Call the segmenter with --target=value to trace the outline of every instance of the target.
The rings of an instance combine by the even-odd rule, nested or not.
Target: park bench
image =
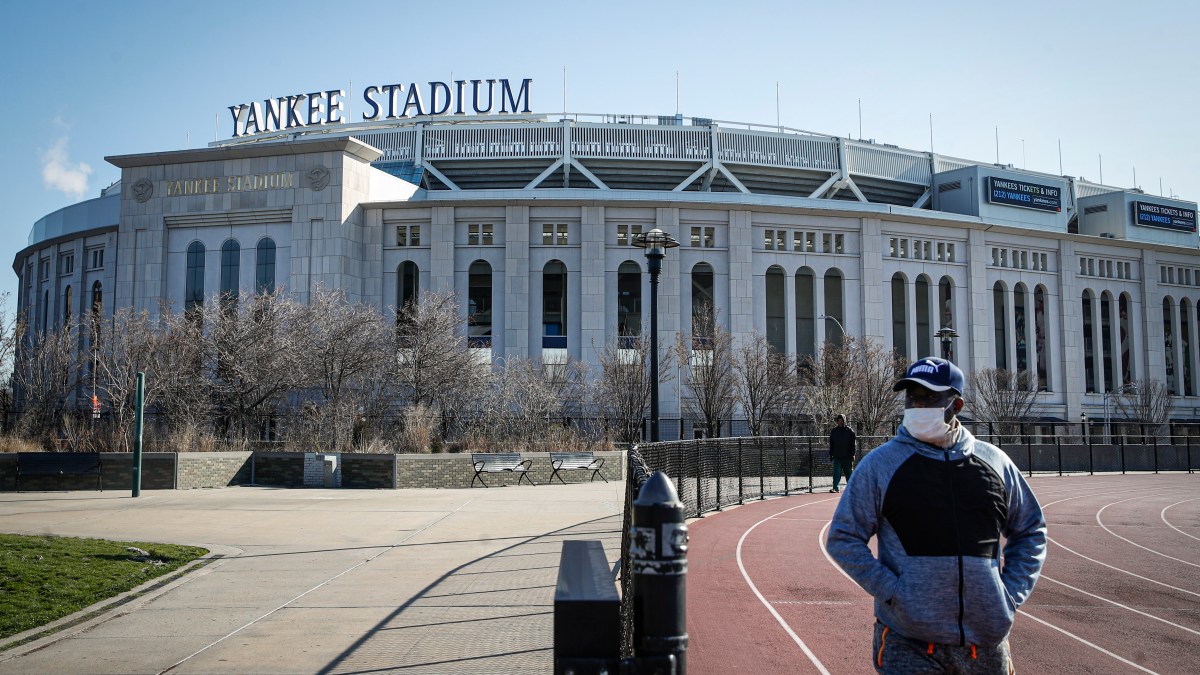
[[[22,477],[41,476],[97,475],[98,487],[102,492],[102,463],[98,452],[77,453],[71,452],[56,453],[34,452],[18,452],[17,457],[16,490],[19,491]]]
[[[551,482],[556,477],[565,485],[565,481],[559,473],[562,470],[577,470],[592,471],[591,482],[598,474],[607,484],[607,480],[600,471],[604,463],[604,458],[596,458],[591,450],[586,452],[550,452],[552,469]]]
[[[475,471],[475,475],[472,481],[472,487],[476,478],[484,487],[488,487],[480,474],[489,473],[511,472],[519,475],[517,482],[518,486],[522,479],[527,480],[531,485],[535,485],[528,475],[532,460],[522,460],[520,453],[472,453],[472,460]]]

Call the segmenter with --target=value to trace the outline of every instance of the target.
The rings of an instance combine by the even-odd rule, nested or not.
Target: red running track
[[[1047,516],[1050,543],[1044,572],[1029,601],[1020,610],[1010,640],[1018,673],[1200,673],[1200,474],[1035,477],[1030,482]],[[826,557],[823,545],[826,528],[840,495],[819,493],[753,502],[690,522],[688,589],[689,672],[694,675],[734,673],[871,673],[872,599]]]

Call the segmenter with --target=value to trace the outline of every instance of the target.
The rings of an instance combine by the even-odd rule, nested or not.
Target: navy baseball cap
[[[955,364],[947,360],[935,357],[927,357],[914,362],[907,370],[904,377],[896,382],[893,387],[893,391],[900,391],[910,384],[916,384],[932,391],[943,392],[952,389],[961,396],[964,390],[965,380],[963,373]]]

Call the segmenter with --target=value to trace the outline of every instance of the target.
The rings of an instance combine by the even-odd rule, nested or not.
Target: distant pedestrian
[[[963,404],[964,375],[953,363],[936,357],[914,362],[892,388],[905,393],[904,422],[894,438],[866,455],[838,504],[828,533],[827,550],[840,567],[874,598],[875,625],[871,664],[880,673],[928,673],[935,672],[1009,674],[1013,672],[1008,640],[1017,608],[1029,598],[1046,557],[1047,530],[1041,507],[1014,463],[998,447],[978,440],[957,420]],[[871,538],[877,539],[878,558],[868,545]]]
[[[829,440],[829,454],[833,468],[833,485],[830,492],[835,493],[840,491],[839,486],[843,474],[848,484],[853,468],[853,463],[856,451],[856,433],[846,425],[845,415],[838,414],[835,419],[837,425],[830,431]]]

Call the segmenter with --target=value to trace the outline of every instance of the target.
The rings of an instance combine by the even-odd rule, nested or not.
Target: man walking
[[[856,433],[846,425],[845,415],[838,414],[835,419],[837,425],[830,431],[829,440],[829,454],[833,468],[833,486],[830,492],[835,493],[839,492],[839,485],[843,474],[848,482],[851,475],[853,462],[856,450]]]
[[[864,457],[838,505],[828,534],[827,551],[849,576],[874,597],[875,628],[872,661],[877,673],[1012,673],[1008,639],[1017,608],[1030,597],[1046,555],[1046,524],[1039,504],[1015,465],[995,446],[975,439],[956,419],[963,406],[964,377],[957,365],[939,358],[924,358],[911,365],[893,388],[906,396],[903,423],[896,436]],[[867,542],[877,536],[878,558],[873,555]],[[1001,565],[1000,540],[1005,539]]]

